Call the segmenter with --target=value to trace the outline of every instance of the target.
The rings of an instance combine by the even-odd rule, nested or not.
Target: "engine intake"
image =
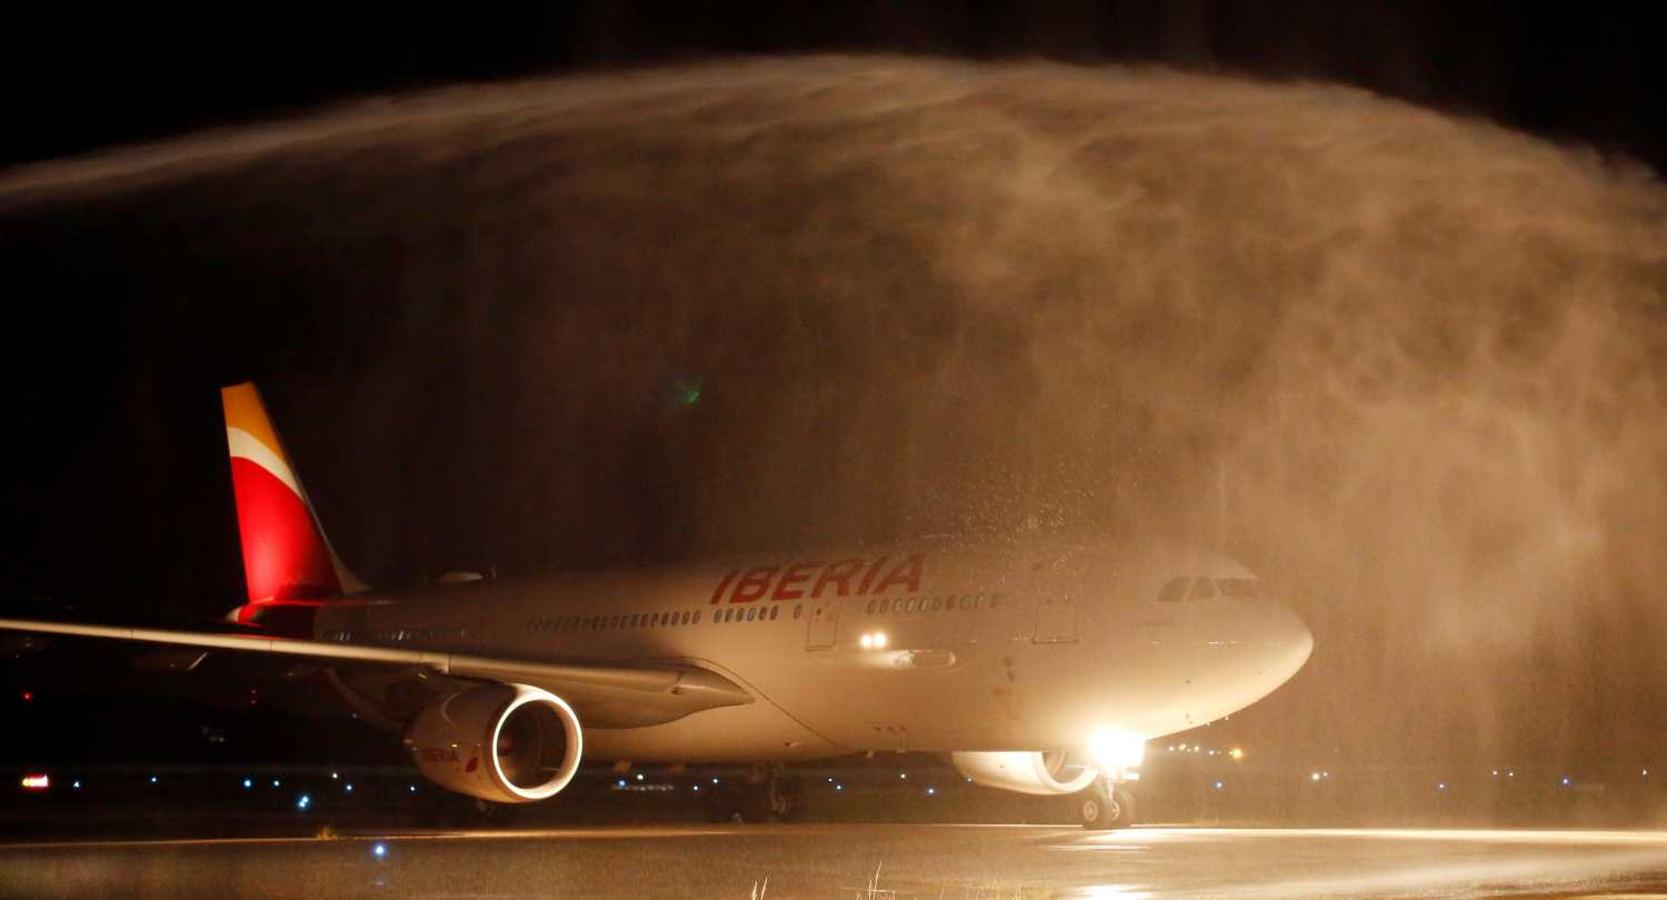
[[[1093,769],[1071,763],[1063,751],[1033,752],[957,752],[951,754],[952,762],[961,773],[980,785],[1034,795],[1060,795],[1076,793],[1091,785],[1098,773]]]
[[[504,803],[522,803],[545,799],[561,791],[576,774],[582,754],[582,733],[578,717],[563,699],[534,686],[511,684],[490,684],[447,695],[423,710],[408,726],[404,739],[421,774],[444,789],[485,800]]]

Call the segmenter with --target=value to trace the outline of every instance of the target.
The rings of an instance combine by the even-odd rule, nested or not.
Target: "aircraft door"
[[[1035,565],[1032,588],[1035,599],[1035,630],[1033,636],[1033,643],[1067,643],[1077,641],[1078,596],[1079,588],[1069,574],[1068,560],[1063,556],[1050,556]]]
[[[807,630],[806,649],[811,651],[831,649],[836,642],[840,601],[836,598],[814,600],[810,605]]]

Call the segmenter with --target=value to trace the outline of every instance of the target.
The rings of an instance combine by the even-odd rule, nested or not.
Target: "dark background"
[[[337,444],[329,427],[367,409],[360,337],[433,326],[404,315],[398,290],[411,258],[392,251],[366,267],[338,258],[311,271],[288,264],[332,253],[301,238],[278,264],[257,254],[170,273],[167,295],[133,274],[168,269],[169,221],[144,208],[142,196],[0,223],[0,269],[32,275],[12,289],[10,346],[0,363],[10,435],[0,456],[1,573],[9,590],[43,599],[7,608],[57,615],[67,603],[89,618],[192,621],[237,605],[241,583],[218,407],[208,386],[258,377],[339,544],[376,585],[415,583],[447,569],[500,567],[510,573],[685,556],[693,542],[677,528],[693,487],[636,477],[672,469],[663,458],[712,441],[662,394],[644,390],[585,407],[592,419],[550,425],[550,453],[589,430],[628,452],[592,483],[574,483],[575,508],[600,508],[594,485],[635,484],[636,494],[594,522],[553,529],[568,541],[473,530],[454,504],[474,490],[489,522],[560,520],[565,510],[519,508],[513,487],[435,490],[433,500],[407,495],[418,473],[446,473],[459,441],[396,448],[376,443],[373,421],[342,427],[365,442]],[[1651,56],[1654,22],[1623,7],[1529,12],[1507,4],[1186,3],[881,5],[818,8],[590,3],[434,12],[390,5],[339,9],[305,4],[232,11],[27,9],[7,13],[5,63],[11,97],[3,161],[18,165],[201,129],[257,121],[372,93],[732,55],[871,50],[979,58],[1153,63],[1265,77],[1338,81],[1643,161],[1659,171],[1667,164],[1662,62]],[[113,692],[109,656],[51,655],[7,676],[42,695],[29,708],[55,752],[200,754],[197,707],[174,704],[166,720],[124,702],[137,691],[180,694],[186,682],[122,678]],[[509,416],[517,399],[474,389],[507,381],[458,363],[429,369],[432,405],[402,411],[402,434],[415,417],[454,434]],[[254,754],[317,752],[317,739],[259,716],[239,718],[233,736]],[[213,197],[178,210],[180,234],[209,234],[218,216]],[[136,735],[147,721],[163,721],[140,750],[94,740],[101,727]],[[1584,747],[1603,744],[1601,715],[1571,718]],[[1257,711],[1270,723],[1302,712],[1276,696]],[[403,468],[406,476],[352,481],[345,474],[378,465]],[[309,288],[368,298],[361,306],[336,310]],[[412,245],[446,244],[445,224],[422,223]],[[55,692],[90,694],[93,704],[53,708]],[[241,301],[200,319],[204,299],[223,296]],[[209,679],[235,705],[246,682]],[[305,208],[273,227],[306,235]],[[867,539],[895,536],[885,522],[854,529]],[[289,318],[294,296],[310,296],[310,315]],[[398,503],[400,521],[378,520],[376,510]],[[668,360],[662,385],[686,374]]]
[[[487,10],[417,9],[404,4],[281,4],[238,9],[126,7],[89,12],[57,4],[28,4],[7,13],[8,136],[0,162],[43,159],[209,125],[248,120],[367,93],[561,71],[605,69],[716,55],[878,50],[976,58],[1040,57],[1079,62],[1134,61],[1289,78],[1336,80],[1443,109],[1478,113],[1533,132],[1629,154],[1661,167],[1667,158],[1660,32],[1648,4],[1564,4],[1396,2],[1091,2],[963,2],[794,4],[606,2],[495,4]]]

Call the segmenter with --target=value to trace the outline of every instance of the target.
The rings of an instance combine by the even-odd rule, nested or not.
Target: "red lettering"
[[[710,603],[714,605],[720,603],[723,594],[740,570],[730,570],[718,584],[711,597]]]
[[[905,586],[910,593],[918,592],[923,563],[923,554],[913,554],[899,563],[875,586],[874,593],[881,594],[894,585]]]
[[[874,578],[882,564],[887,561],[888,557],[882,556],[875,560],[873,564],[869,567],[862,580],[858,588],[857,593],[861,595],[867,594],[870,586]]]
[[[825,588],[830,584],[837,585],[837,596],[844,597],[849,593],[848,581],[864,566],[864,559],[847,559],[835,562],[826,566],[816,582],[811,594],[812,598],[820,598]]]
[[[730,603],[746,603],[761,599],[768,591],[770,584],[778,570],[775,566],[749,570],[736,584],[730,598]]]
[[[784,572],[773,593],[772,600],[800,599],[805,595],[802,589],[790,589],[790,586],[807,581],[810,577],[812,571],[820,566],[820,563],[801,563],[789,566]]]

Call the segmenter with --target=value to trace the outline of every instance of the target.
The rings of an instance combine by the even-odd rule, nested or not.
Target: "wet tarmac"
[[[1187,897],[1441,897],[1456,896],[1667,897],[1667,831],[1329,830],[1152,828],[1097,834],[1066,827],[801,825],[601,828],[474,832],[354,833],[319,839],[270,838],[0,845],[0,897],[447,897],[944,898]]]

